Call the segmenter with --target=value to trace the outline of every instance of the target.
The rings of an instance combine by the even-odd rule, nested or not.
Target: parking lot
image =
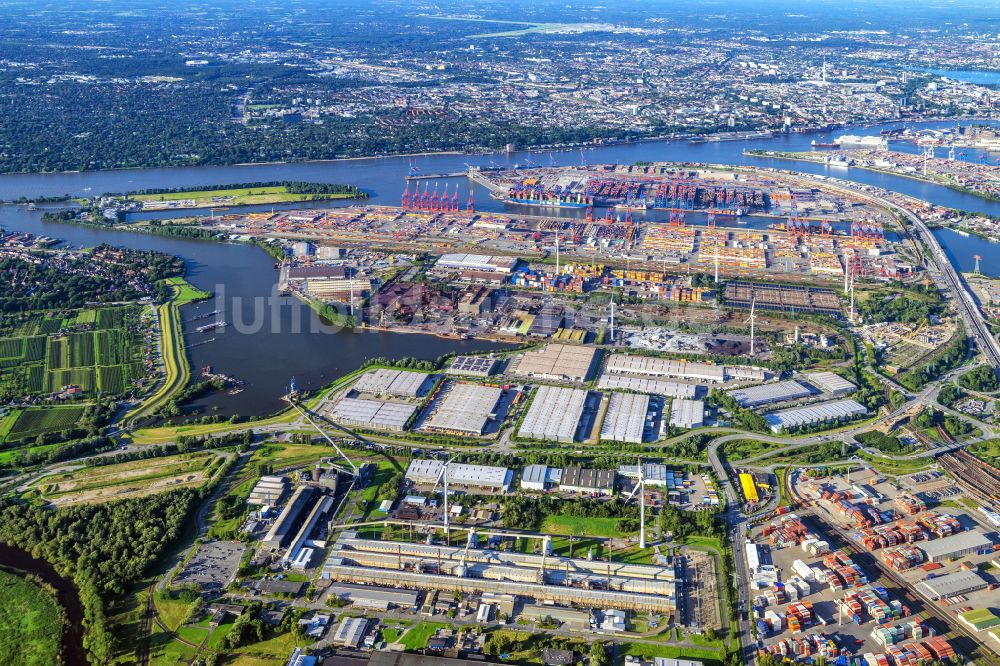
[[[194,584],[206,590],[219,590],[226,587],[233,579],[246,549],[244,544],[227,541],[210,541],[200,545],[194,555],[175,578],[173,582],[175,585]]]

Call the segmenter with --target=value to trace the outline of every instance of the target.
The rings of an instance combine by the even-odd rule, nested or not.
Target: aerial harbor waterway
[[[499,348],[491,342],[447,340],[425,335],[340,331],[326,324],[296,298],[275,295],[277,275],[271,258],[260,249],[243,244],[178,238],[42,221],[42,212],[11,205],[0,207],[0,227],[58,238],[73,246],[91,246],[102,243],[139,249],[151,249],[183,257],[191,283],[216,294],[215,299],[184,308],[183,315],[193,377],[205,366],[247,382],[238,394],[214,393],[195,404],[212,414],[266,415],[281,409],[281,397],[293,375],[301,389],[315,389],[356,368],[366,359],[380,356],[434,358],[448,352]],[[170,188],[279,180],[293,180],[353,184],[370,193],[368,203],[398,205],[406,175],[413,170],[427,175],[464,172],[469,164],[479,166],[529,164],[632,163],[640,161],[674,161],[747,165],[783,169],[850,180],[904,193],[939,205],[1000,216],[1000,204],[941,186],[887,174],[743,155],[744,150],[800,151],[845,133],[878,134],[880,130],[903,127],[898,123],[819,134],[788,134],[771,138],[731,141],[650,141],[554,152],[390,157],[302,163],[9,175],[0,176],[0,200],[68,195],[81,196],[155,188]],[[971,268],[972,254],[982,255],[985,272],[1000,275],[1000,245],[942,230],[937,235],[955,262],[963,271]],[[478,210],[552,214],[552,209],[510,208],[463,177],[438,179],[458,186],[463,204],[471,185]],[[217,310],[232,325],[206,333],[195,333],[195,316]],[[954,121],[914,125],[921,128],[954,128]],[[351,205],[351,201],[309,202],[309,206]],[[917,151],[911,143],[893,143],[894,150]],[[192,212],[155,214],[160,217]]]

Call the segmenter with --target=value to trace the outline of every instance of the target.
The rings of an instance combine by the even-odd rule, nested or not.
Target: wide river
[[[212,301],[184,308],[193,374],[205,365],[248,382],[244,391],[235,395],[215,394],[197,403],[214,414],[266,415],[281,408],[280,398],[293,375],[301,388],[316,388],[359,366],[363,359],[380,356],[433,358],[450,351],[493,348],[492,344],[480,341],[457,342],[428,336],[363,332],[338,332],[327,326],[294,297],[273,297],[276,278],[272,259],[261,250],[247,245],[173,238],[41,221],[41,211],[29,211],[23,206],[0,206],[0,227],[59,238],[76,247],[103,243],[141,249],[154,249],[184,258],[192,284],[218,294]],[[393,157],[307,163],[153,169],[46,174],[0,175],[0,199],[129,191],[147,188],[165,188],[279,180],[351,183],[369,191],[371,203],[398,205],[406,176],[414,166],[425,174],[462,172],[470,165],[557,164],[632,163],[638,161],[684,161],[769,166],[841,178],[883,187],[946,206],[1000,216],[1000,203],[901,177],[813,164],[744,156],[744,149],[808,150],[811,141],[824,142],[843,133],[870,134],[901,125],[893,124],[821,134],[789,134],[770,139],[710,142],[660,141],[598,147],[564,152]],[[1000,245],[942,230],[938,235],[954,262],[963,270],[971,270],[974,254],[982,255],[985,272],[1000,275]],[[202,322],[189,320],[218,308],[233,326],[202,335],[191,330]],[[475,187],[476,210],[507,210],[506,205],[490,198],[484,189]],[[451,192],[458,186],[463,207],[468,196],[469,181],[464,177],[450,180]],[[893,143],[893,149],[917,152],[911,143]],[[922,123],[919,127],[951,127],[955,123]],[[979,159],[971,149],[966,159]]]

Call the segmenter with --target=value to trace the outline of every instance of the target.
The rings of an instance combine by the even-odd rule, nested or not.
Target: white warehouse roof
[[[668,380],[622,375],[605,372],[601,377],[598,384],[598,388],[631,390],[649,394],[655,394],[678,398],[695,398],[698,390],[698,385]]]
[[[601,428],[600,439],[618,442],[642,443],[646,417],[649,410],[649,396],[642,394],[633,394],[611,393],[608,408]]]
[[[375,395],[387,395],[407,397],[417,397],[429,376],[424,373],[383,368],[366,371],[354,384],[354,389],[362,393],[367,393]]]
[[[449,486],[462,485],[503,490],[508,486],[512,475],[508,468],[502,467],[453,463],[448,466],[448,480]],[[441,476],[441,471],[444,463],[436,459],[414,459],[409,465],[405,477],[416,484],[434,484]]]
[[[813,424],[828,420],[833,421],[847,417],[867,414],[869,410],[854,400],[848,399],[822,403],[814,405],[783,410],[765,415],[765,419],[773,431],[778,432],[791,427]]]
[[[551,440],[568,443],[573,442],[586,402],[588,392],[585,390],[543,385],[537,389],[527,413],[522,421],[518,431],[518,436],[540,440]]]
[[[807,397],[812,394],[811,389],[794,380],[787,380],[752,387],[737,389],[730,392],[732,397],[743,407],[751,407]]]
[[[850,393],[856,390],[856,385],[848,380],[833,372],[826,371],[806,375],[807,380],[817,388],[823,391],[836,395],[841,395]]]

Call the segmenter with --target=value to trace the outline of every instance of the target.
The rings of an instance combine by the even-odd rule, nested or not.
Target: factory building
[[[735,401],[743,407],[748,408],[774,403],[800,399],[811,396],[813,392],[810,388],[795,380],[788,380],[732,390],[730,394]]]
[[[458,309],[459,313],[475,317],[478,317],[492,310],[494,305],[494,291],[486,287],[478,287],[466,291],[461,297],[458,304]]]
[[[361,645],[368,627],[368,619],[363,617],[350,617],[344,619],[338,626],[332,641],[336,645],[357,649]]]
[[[307,545],[309,536],[316,527],[320,520],[333,506],[333,498],[329,496],[322,496],[315,504],[296,535],[291,542],[285,554],[285,561],[289,562],[292,568],[298,570],[305,570],[309,565],[315,550]]]
[[[665,613],[675,612],[678,582],[674,568],[562,557],[480,549],[475,546],[475,537],[470,535],[469,545],[448,546],[360,539],[355,531],[345,531],[337,540],[323,569],[323,577],[330,580],[462,593],[514,595],[539,602],[589,608],[618,609]]]
[[[845,399],[778,411],[765,415],[765,419],[774,433],[780,433],[792,428],[805,427],[827,422],[832,424],[868,414],[868,410],[864,406],[852,399]]]
[[[950,536],[926,542],[920,542],[918,546],[924,553],[928,562],[935,563],[948,561],[991,549],[994,543],[983,534],[977,531],[967,531]]]
[[[665,486],[674,486],[674,472],[664,464],[660,463],[643,463],[643,470],[644,482],[646,485]],[[639,472],[638,465],[621,465],[618,470],[619,475],[637,482],[639,478]]]
[[[598,388],[605,389],[617,389],[677,398],[692,399],[696,398],[699,391],[699,386],[694,384],[658,379],[615,374],[604,372],[598,382]]]
[[[669,424],[673,427],[690,429],[704,426],[704,402],[700,400],[678,399],[671,400]]]
[[[650,401],[649,396],[644,394],[633,394],[611,393],[609,402],[600,433],[600,439],[608,441],[634,443],[642,443]]]
[[[591,347],[557,344],[547,344],[542,349],[525,351],[520,357],[512,362],[510,372],[515,375],[531,379],[574,382],[586,382],[593,371],[597,350]]]
[[[346,426],[367,427],[384,430],[404,431],[417,409],[415,405],[387,402],[379,400],[374,400],[351,398],[344,398],[329,411],[330,418],[338,424]]]
[[[616,479],[614,470],[603,470],[583,468],[576,466],[569,466],[564,469],[559,486],[560,491],[587,494],[612,495],[614,492]]]
[[[513,272],[519,260],[513,257],[458,253],[443,254],[435,264],[435,268],[444,271],[457,271],[461,272],[470,271],[488,273],[496,273],[509,274]]]
[[[579,631],[588,631],[591,627],[591,611],[544,604],[527,604],[522,607],[519,617],[531,621],[542,622],[548,619],[556,621],[564,628]]]
[[[508,468],[504,467],[451,463],[448,467],[448,482],[450,490],[461,488],[492,492],[507,492],[511,483],[513,474]],[[435,485],[442,476],[443,462],[435,459],[416,459],[411,462],[404,477],[416,485]]]
[[[461,376],[483,378],[487,378],[495,372],[498,362],[495,358],[488,356],[458,356],[454,358],[446,371],[447,374]]]
[[[967,594],[988,588],[988,584],[975,570],[959,571],[949,574],[925,580],[917,583],[917,588],[933,600],[946,599],[954,596]]]
[[[327,589],[328,598],[336,598],[349,602],[355,607],[385,612],[391,608],[410,610],[417,607],[418,601],[418,593],[411,590],[339,583],[329,585]]]
[[[281,503],[289,489],[289,483],[287,477],[281,476],[262,476],[252,490],[247,500],[248,504],[254,506],[267,506],[272,507]]]
[[[716,384],[728,381],[764,381],[767,373],[762,369],[743,366],[724,366],[673,359],[622,354],[614,354],[609,357],[604,372],[612,374],[660,379],[671,378],[710,384]]]
[[[418,397],[425,392],[430,376],[424,373],[384,368],[370,370],[361,375],[352,387],[360,393],[370,394],[379,397],[384,396],[414,398]]]
[[[588,392],[585,390],[543,385],[538,388],[518,430],[518,436],[530,439],[568,443],[574,442],[581,418],[586,405]]]
[[[521,479],[521,488],[526,490],[543,491],[559,485],[562,475],[562,469],[543,465],[529,465],[523,469]]]
[[[266,549],[278,550],[286,546],[302,524],[305,512],[316,492],[315,488],[308,486],[301,486],[295,492],[267,533],[262,541],[262,546]]]
[[[838,397],[851,394],[858,389],[855,384],[835,373],[827,371],[808,374],[806,376],[807,381],[820,390]]]
[[[477,436],[483,435],[489,422],[497,419],[496,408],[503,394],[501,388],[460,382],[452,385],[441,400],[425,423],[424,428],[430,431]]]

